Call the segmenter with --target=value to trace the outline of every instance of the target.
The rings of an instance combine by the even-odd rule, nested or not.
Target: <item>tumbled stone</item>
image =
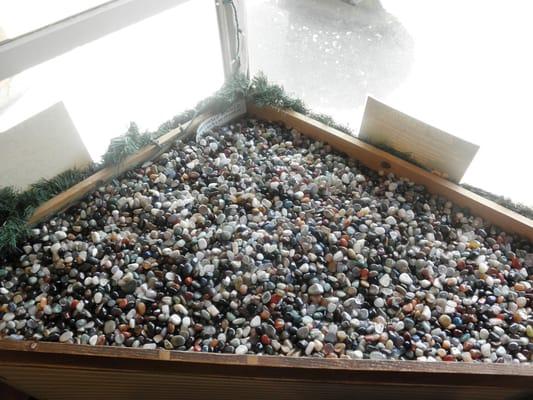
[[[427,192],[422,186],[388,173],[375,173],[322,143],[312,141],[292,129],[256,120],[243,120],[210,131],[195,140],[177,143],[160,156],[100,186],[71,209],[42,223],[34,229],[16,257],[0,264],[0,338],[57,341],[67,343],[206,352],[364,359],[524,363],[531,360],[531,301],[532,279],[527,257],[532,245]]]
[[[309,287],[308,292],[311,295],[319,295],[324,293],[324,290],[321,284],[315,283]]]

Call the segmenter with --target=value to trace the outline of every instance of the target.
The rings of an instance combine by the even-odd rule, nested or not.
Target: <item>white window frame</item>
[[[74,15],[16,38],[0,43],[0,81],[64,53],[76,47],[80,46],[190,0],[113,0],[106,3]],[[248,61],[246,45],[243,32],[241,37],[240,56],[236,55],[234,14],[230,4],[221,0],[215,0],[226,78],[237,69],[248,74]],[[244,7],[241,0],[235,0],[234,4],[239,14],[239,20],[242,30],[244,26]],[[235,59],[241,59],[240,66],[235,63]]]

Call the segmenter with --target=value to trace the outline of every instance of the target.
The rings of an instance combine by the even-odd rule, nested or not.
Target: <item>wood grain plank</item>
[[[0,349],[0,377],[12,386],[21,388],[38,398],[60,399],[76,393],[76,398],[146,398],[169,398],[179,392],[190,398],[234,398],[235,394],[253,398],[296,398],[314,399],[346,397],[350,392],[369,395],[377,399],[424,399],[434,392],[437,399],[500,399],[533,391],[533,381],[529,366],[475,364],[477,365],[436,363],[341,360],[255,356],[224,355],[169,351],[169,360],[160,360],[158,350],[120,349],[109,347],[96,347],[94,356],[87,351],[88,346],[47,343],[41,343],[31,351],[25,343],[9,350]],[[484,371],[488,374],[475,374],[476,367]],[[137,358],[129,357],[127,353],[135,354]],[[459,372],[452,367],[461,367]]]
[[[95,371],[78,368],[69,368],[51,367],[43,368],[9,365],[6,378],[14,386],[24,386],[30,394],[41,399],[57,400],[62,399],[147,399],[174,399],[182,397],[189,399],[233,399],[238,398],[263,399],[313,399],[368,398],[380,400],[401,399],[421,400],[430,398],[434,400],[467,399],[471,400],[492,399],[507,399],[517,395],[527,393],[528,390],[520,387],[501,388],[477,386],[455,386],[452,380],[436,385],[422,385],[361,383],[356,380],[344,383],[325,379],[293,379],[286,377],[274,380],[268,377],[251,377],[244,375],[232,377],[221,374],[217,376],[193,373],[168,374],[164,367],[158,370],[150,369],[139,371],[103,368]],[[7,368],[0,367],[0,373],[4,373]]]
[[[297,357],[242,355],[225,354],[144,349],[107,346],[95,346],[29,341],[22,341],[0,340],[0,352],[5,360],[16,353],[19,358],[24,354],[41,354],[54,355],[50,359],[57,360],[57,356],[98,357],[104,359],[124,360],[165,361],[177,363],[207,364],[225,366],[251,366],[263,368],[298,368],[308,370],[356,371],[385,372],[415,372],[421,374],[434,374],[493,375],[510,377],[515,376],[533,378],[533,368],[528,364],[511,364],[477,363],[473,364],[458,362],[444,362],[426,363],[415,361],[383,361]]]
[[[443,196],[462,207],[469,208],[474,214],[483,218],[495,225],[508,232],[513,232],[524,237],[533,242],[533,220],[527,218],[478,195],[454,183],[426,171],[410,163],[381,150],[358,139],[296,112],[277,109],[270,107],[258,107],[252,104],[248,104],[249,114],[259,118],[276,122],[282,122],[288,126],[294,128],[303,134],[316,140],[327,142],[335,149],[356,159],[368,167],[376,171],[383,170],[411,180],[419,184],[425,185],[429,192]]]

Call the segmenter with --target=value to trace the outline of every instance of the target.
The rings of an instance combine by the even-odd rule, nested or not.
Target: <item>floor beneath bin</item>
[[[329,113],[358,132],[366,95],[372,95],[411,115],[481,146],[463,181],[533,206],[533,187],[527,184],[531,150],[533,146],[533,121],[530,117],[530,94],[533,90],[533,56],[526,49],[532,46],[533,26],[529,21],[533,11],[533,3],[526,0],[497,1],[493,0],[476,0],[467,2],[456,0],[363,0],[352,6],[340,0],[258,0],[247,3],[250,52],[253,73],[261,69],[274,81],[284,84],[287,89],[306,100],[316,111]]]

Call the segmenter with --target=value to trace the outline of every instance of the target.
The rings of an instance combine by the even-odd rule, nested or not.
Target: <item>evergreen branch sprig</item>
[[[18,250],[17,245],[28,237],[29,231],[27,221],[37,207],[44,202],[68,189],[77,183],[91,175],[95,171],[95,167],[92,165],[84,169],[70,169],[59,174],[53,178],[49,179],[42,179],[31,185],[24,191],[19,191],[11,186],[0,189],[0,255],[12,253]]]
[[[326,125],[348,134],[353,135],[353,131],[349,127],[335,122],[333,118],[326,114],[313,112],[305,103],[304,101],[287,93],[282,85],[270,83],[265,75],[260,71],[252,80],[247,92],[246,99],[261,107],[268,106],[276,108],[298,112],[325,124]]]

